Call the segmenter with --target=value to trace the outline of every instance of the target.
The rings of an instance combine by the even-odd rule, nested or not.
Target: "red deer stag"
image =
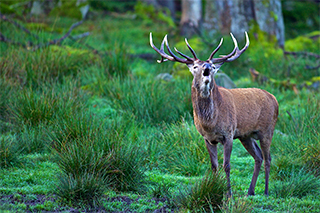
[[[223,63],[234,61],[246,50],[249,45],[249,39],[246,32],[246,45],[240,51],[236,40],[231,33],[231,36],[235,46],[233,50],[230,54],[217,58],[213,58],[214,54],[218,51],[222,44],[223,38],[217,47],[206,61],[202,61],[198,59],[195,52],[191,47],[185,38],[185,42],[194,57],[190,57],[182,53],[175,48],[175,51],[184,58],[177,57],[170,49],[166,35],[161,44],[160,50],[153,44],[151,32],[150,34],[150,44],[153,49],[161,55],[161,60],[158,60],[159,63],[169,60],[186,64],[193,75],[192,89],[191,93],[193,106],[194,122],[198,131],[203,137],[210,156],[213,171],[216,171],[218,167],[217,150],[217,144],[220,143],[224,146],[224,157],[223,166],[225,171],[229,189],[228,195],[231,196],[230,177],[230,158],[232,150],[233,140],[238,138],[249,153],[255,160],[254,170],[252,180],[248,191],[248,195],[254,195],[255,186],[263,159],[265,170],[265,194],[268,195],[268,185],[271,159],[270,152],[270,146],[278,114],[278,104],[276,98],[271,94],[263,90],[255,88],[247,88],[227,89],[216,85],[214,78],[215,75]],[[260,140],[261,150],[256,141]],[[169,55],[164,50],[164,45],[165,45]]]

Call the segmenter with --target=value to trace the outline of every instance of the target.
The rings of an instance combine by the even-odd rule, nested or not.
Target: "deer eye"
[[[194,66],[193,69],[197,69],[198,67],[199,66]]]

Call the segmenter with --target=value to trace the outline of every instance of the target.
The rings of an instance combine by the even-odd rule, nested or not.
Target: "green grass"
[[[203,139],[197,131],[192,121],[191,82],[187,67],[180,68],[172,63],[157,64],[155,58],[149,61],[139,58],[139,54],[155,54],[148,42],[149,31],[153,32],[155,44],[159,44],[164,35],[169,32],[170,44],[188,53],[181,37],[160,20],[152,24],[128,16],[109,15],[105,17],[98,16],[88,20],[72,32],[76,34],[91,31],[91,36],[77,42],[67,39],[59,46],[54,45],[34,51],[0,42],[0,48],[7,52],[0,57],[0,211],[18,212],[33,211],[67,211],[73,208],[84,211],[104,210],[110,212],[130,211],[137,212],[149,212],[157,210],[224,212],[319,212],[320,202],[319,198],[320,98],[318,91],[302,86],[313,77],[320,75],[318,70],[305,70],[306,65],[314,66],[318,63],[314,58],[284,57],[281,50],[277,48],[261,32],[257,31],[257,41],[250,31],[251,44],[247,52],[233,63],[225,64],[222,68],[235,82],[238,87],[257,87],[267,90],[277,97],[280,108],[279,117],[271,148],[272,159],[269,197],[263,196],[264,186],[264,173],[262,168],[256,187],[256,197],[246,197],[255,162],[238,140],[234,141],[231,163],[231,184],[234,197],[230,200],[225,197],[226,190],[223,169],[217,174],[206,173],[210,166],[209,157]],[[39,36],[39,40],[27,35],[6,22],[0,27],[3,34],[23,43],[27,40],[42,43],[60,36],[76,21],[69,18],[49,18],[37,21],[47,27],[30,29]],[[213,49],[204,45],[200,38],[195,37],[188,40],[202,58],[206,58]],[[270,80],[261,85],[251,80],[248,68],[254,68]],[[218,54],[227,54],[232,48],[232,39],[226,35],[224,44]],[[174,79],[168,82],[155,78],[160,73],[173,73]],[[287,80],[297,85],[298,94],[288,85]],[[218,158],[221,166],[223,151],[219,145]],[[98,55],[83,44],[88,44],[98,50]],[[45,202],[37,202],[45,196]],[[29,205],[31,201],[36,205]]]
[[[21,149],[19,149],[18,143],[16,138],[12,136],[13,137],[7,137],[4,136],[0,137],[0,168],[5,168],[13,166],[13,165],[18,163],[21,162],[19,158],[20,152],[21,154]]]
[[[206,173],[206,174],[202,179],[198,180],[193,185],[186,188],[182,189],[175,199],[175,201],[179,207],[184,208],[190,210],[194,212],[204,212],[215,211],[218,207],[218,206],[222,204],[223,198],[226,194],[228,190],[227,183],[224,175],[223,174],[223,169],[220,169],[220,171],[214,174],[210,171]]]
[[[90,91],[100,93],[105,97],[111,101],[114,107],[118,109],[119,113],[125,113],[134,116],[138,122],[139,121],[156,125],[165,122],[170,123],[178,120],[189,113],[191,113],[191,100],[188,94],[190,90],[184,91],[190,86],[185,82],[181,81],[169,82],[165,82],[153,79],[147,80],[143,80],[139,78],[128,78],[124,79],[118,78],[111,81],[103,81],[99,80],[96,83],[86,86]]]
[[[305,169],[301,169],[300,171],[294,171],[296,170],[284,172],[283,173],[278,175],[281,177],[280,181],[276,182],[274,186],[274,192],[276,197],[288,198],[289,197],[296,197],[301,198],[310,194],[313,195],[319,195],[320,189],[320,180],[313,175]]]

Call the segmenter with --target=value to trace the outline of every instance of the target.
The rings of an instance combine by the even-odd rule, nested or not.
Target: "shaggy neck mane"
[[[210,94],[207,98],[201,97],[200,92],[194,86],[193,84],[192,89],[192,97],[193,107],[195,112],[199,118],[200,119],[204,121],[209,121],[213,119],[215,114],[217,114],[217,108],[218,110],[217,104],[219,104],[221,100],[221,95],[219,91],[218,87],[214,81],[214,87],[210,90]]]

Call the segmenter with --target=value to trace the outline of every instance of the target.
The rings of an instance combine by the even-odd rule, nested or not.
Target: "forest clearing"
[[[185,64],[170,62],[156,63],[162,57],[149,45],[151,31],[154,45],[159,49],[166,34],[171,48],[176,48],[190,58],[192,55],[184,40],[185,36],[200,60],[206,60],[223,37],[223,43],[215,57],[222,57],[233,51],[234,43],[229,31],[217,30],[213,33],[204,27],[195,28],[183,35],[180,21],[183,12],[178,8],[174,17],[166,7],[151,6],[143,1],[86,1],[69,10],[64,4],[44,10],[43,14],[30,15],[33,7],[21,0],[14,3],[10,1],[1,1],[0,52],[0,212],[233,212],[320,212],[320,30],[319,1],[295,2],[289,5],[281,1],[285,30],[282,44],[281,36],[268,34],[252,21],[250,27],[235,36],[241,50],[246,44],[244,31],[248,32],[250,44],[240,57],[230,63],[225,63],[215,75],[216,83],[227,88],[260,88],[274,95],[279,103],[279,113],[270,148],[271,158],[269,184],[269,196],[265,196],[265,171],[262,163],[253,196],[247,196],[254,169],[255,161],[238,139],[234,139],[230,163],[230,178],[232,197],[227,196],[229,188],[223,166],[224,146],[218,143],[218,172],[212,172],[209,154],[204,140],[197,130],[194,122],[191,89],[193,76]],[[90,5],[85,18],[81,17],[79,8]],[[69,1],[74,4],[79,1]]]

